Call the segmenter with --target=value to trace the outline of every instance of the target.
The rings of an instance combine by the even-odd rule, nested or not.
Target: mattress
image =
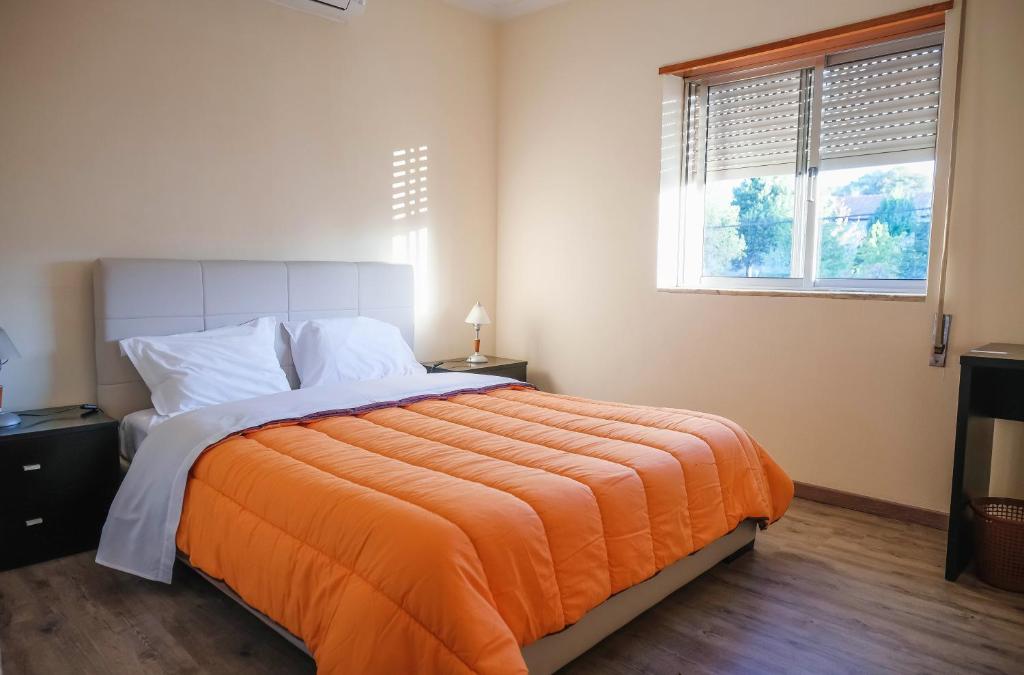
[[[131,462],[142,443],[155,427],[170,418],[158,414],[154,408],[134,412],[127,415],[120,422],[120,454],[126,461]]]

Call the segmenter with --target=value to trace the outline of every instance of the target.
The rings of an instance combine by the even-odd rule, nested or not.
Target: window
[[[943,44],[943,31],[933,27],[906,37],[743,68],[675,78],[675,97],[666,97],[662,171],[663,231],[666,210],[676,209],[670,225],[679,230],[659,238],[659,287],[671,287],[924,294],[932,239]]]

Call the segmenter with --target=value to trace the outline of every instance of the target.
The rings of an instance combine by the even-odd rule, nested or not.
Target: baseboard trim
[[[948,526],[948,515],[941,512],[856,494],[835,489],[798,482],[794,482],[796,496],[808,500],[907,522],[914,523],[945,531]]]

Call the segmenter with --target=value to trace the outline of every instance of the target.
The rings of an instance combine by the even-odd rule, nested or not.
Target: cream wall
[[[588,396],[699,409],[727,415],[744,424],[798,480],[937,510],[947,511],[959,354],[980,342],[1024,340],[1024,231],[1019,200],[1024,139],[1019,119],[1024,100],[1023,3],[1016,0],[972,0],[967,14],[958,171],[951,239],[947,311],[954,314],[951,368],[927,367],[934,296],[927,303],[696,295],[656,292],[655,279],[660,133],[660,66],[870,18],[923,4],[922,0],[867,0],[856,3],[798,0],[705,2],[696,0],[575,0],[504,25],[500,37],[498,261],[498,348],[501,353],[530,359],[531,375],[546,388]],[[1022,447],[1021,434],[1002,430],[1000,437]]]
[[[374,0],[365,15],[340,25],[259,0],[12,0],[0,3],[0,318],[25,355],[0,374],[10,409],[93,400],[90,264],[98,256],[156,256],[193,258],[392,259],[394,239],[427,228],[429,248],[421,275],[417,353],[427,359],[464,352],[471,335],[460,320],[478,298],[493,310],[500,353],[530,358],[532,375],[542,386],[585,395],[703,409],[728,415],[747,425],[799,480],[944,511],[947,499],[957,372],[926,367],[932,304],[684,295],[654,291],[660,116],[659,65],[872,17],[920,4],[919,0],[825,3],[808,0],[706,2],[667,0],[577,0],[500,26],[436,0]],[[1024,342],[1024,231],[1016,204],[1024,139],[1017,119],[1024,103],[1024,83],[1015,71],[1024,60],[1024,2],[973,0],[969,7],[948,299],[955,355],[989,339]],[[398,224],[391,219],[391,151],[430,145],[430,213]],[[1001,490],[1022,492],[1022,463],[1006,453],[997,459]],[[1021,427],[999,428],[1003,449],[1024,449]]]
[[[473,334],[461,321],[477,298],[494,308],[497,27],[485,19],[434,0],[374,0],[364,15],[342,25],[259,0],[5,0],[0,8],[0,320],[26,358],[11,362],[0,376],[10,409],[95,400],[90,262],[100,256],[204,258],[391,260],[394,238],[427,228],[426,270],[420,270],[417,354],[426,359],[464,353]],[[429,213],[396,224],[391,213],[392,150],[429,145]]]

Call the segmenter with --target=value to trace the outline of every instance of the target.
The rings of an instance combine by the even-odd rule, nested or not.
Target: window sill
[[[667,288],[658,288],[658,292],[693,294],[745,296],[796,297],[805,297],[852,300],[869,300],[915,302],[922,302],[926,301],[926,295],[921,293],[905,293],[862,291],[812,290],[736,289],[724,289],[685,287],[671,287]]]

